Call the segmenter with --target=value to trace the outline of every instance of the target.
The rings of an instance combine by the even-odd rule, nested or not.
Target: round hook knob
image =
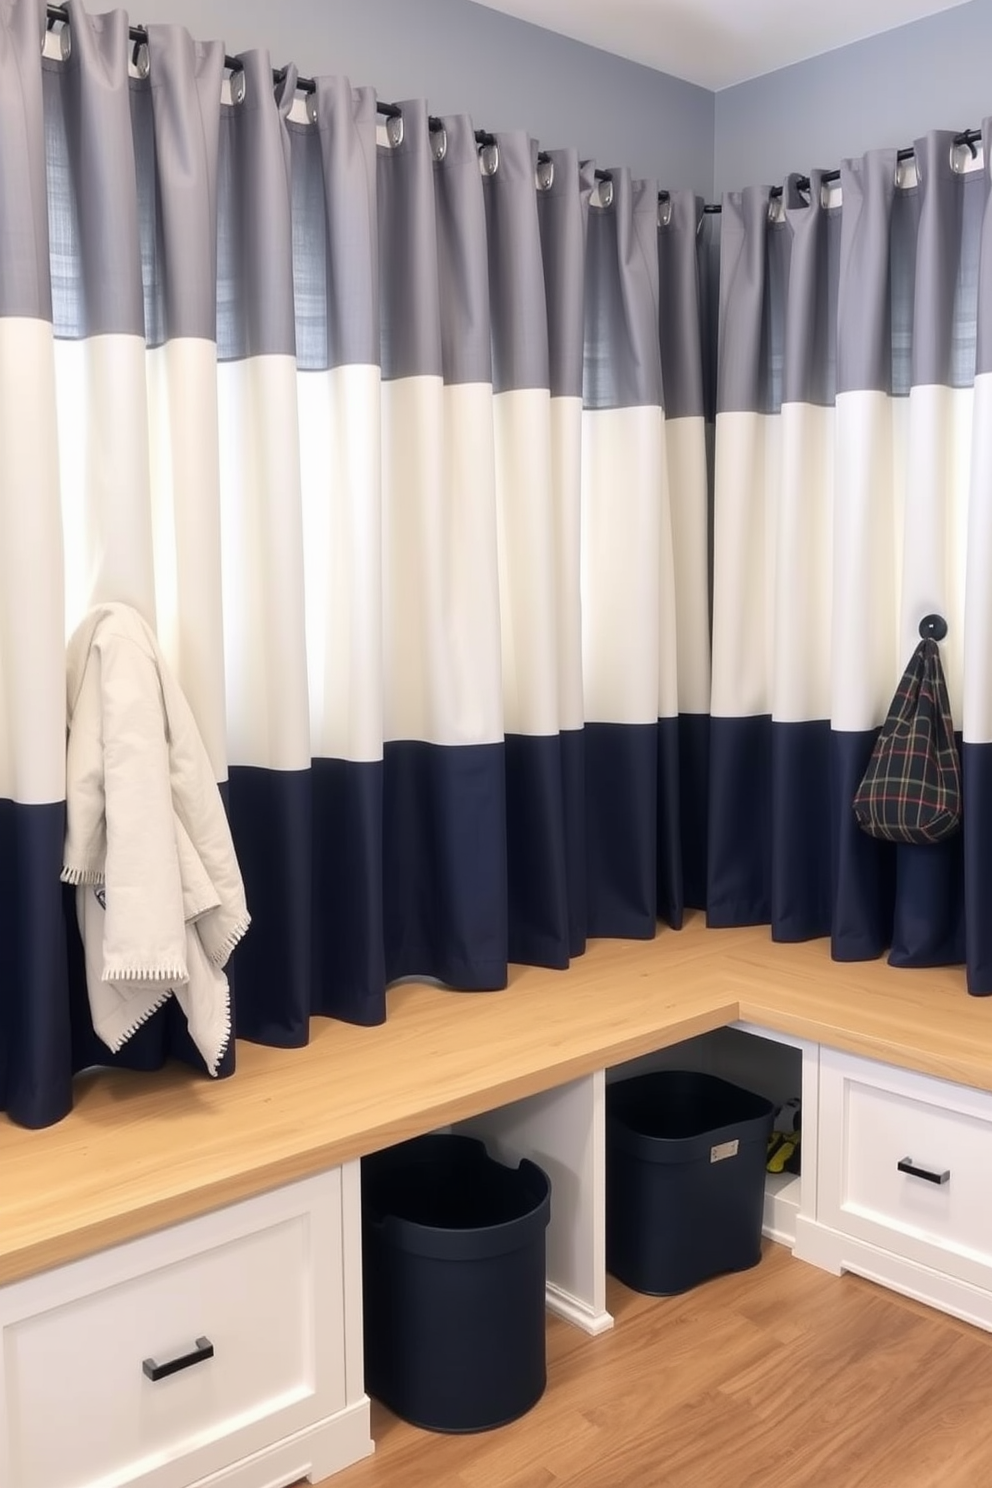
[[[944,639],[947,633],[947,622],[940,614],[929,614],[922,619],[919,624],[919,633],[922,638],[931,638],[938,642]]]

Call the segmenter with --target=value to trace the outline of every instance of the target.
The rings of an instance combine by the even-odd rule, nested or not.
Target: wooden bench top
[[[27,1132],[0,1116],[0,1285],[341,1163],[386,1145],[739,1020],[992,1091],[992,1001],[967,996],[962,968],[895,971],[884,962],[834,964],[826,942],[773,945],[767,927],[709,931],[697,913],[679,933],[662,927],[652,942],[595,941],[566,973],[514,966],[506,991],[466,994],[410,982],[390,989],[386,1025],[370,1029],[314,1018],[308,1048],[284,1051],[238,1042],[236,1075],[218,1083],[173,1064],[155,1075],[102,1070],[77,1077],[74,1112],[55,1127]]]

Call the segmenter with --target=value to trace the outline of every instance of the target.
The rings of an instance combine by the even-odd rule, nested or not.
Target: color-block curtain
[[[791,177],[779,203],[758,187],[724,200],[716,461],[713,674],[708,916],[714,925],[766,922],[781,941],[828,935],[838,961],[887,955],[896,966],[966,963],[970,991],[992,993],[992,941],[986,909],[991,821],[988,785],[992,708],[988,600],[990,455],[981,406],[992,302],[988,229],[989,169],[968,171],[951,135],[937,132],[917,142],[914,169],[886,150],[844,163],[833,197],[814,171],[807,195]],[[944,615],[949,629],[941,650],[956,727],[964,732],[964,833],[937,847],[895,846],[866,837],[855,822],[850,804],[924,615]]]
[[[485,206],[476,142],[468,117],[449,119],[432,135],[426,103],[402,105],[402,137],[380,156],[378,171],[382,321],[383,595],[386,758],[383,842],[387,978],[417,973],[469,988],[495,988],[505,984],[507,957],[505,813],[490,315]]]
[[[500,134],[482,152],[491,309],[495,477],[505,781],[508,953],[513,961],[561,968],[584,949],[586,930],[584,836],[585,823],[581,637],[579,486],[584,252],[590,181],[573,152],[556,151],[539,163],[537,147],[523,134]]]
[[[700,740],[691,720],[705,709],[708,675],[706,593],[706,479],[698,320],[698,274],[695,240],[696,203],[689,195],[660,217],[656,182],[634,180],[622,169],[614,171],[590,222],[587,254],[582,442],[582,632],[585,714],[588,927],[590,935],[647,936],[660,918],[678,927],[686,904],[682,842],[700,820],[700,793],[687,792],[683,810],[679,753],[687,754],[690,785]],[[659,324],[674,392],[672,450],[668,448]],[[679,338],[679,316],[695,320],[695,334]],[[675,536],[685,544],[676,562]]]
[[[683,907],[703,908],[706,900],[708,797],[709,793],[710,619],[710,505],[714,370],[709,363],[716,346],[715,324],[708,326],[719,261],[718,237],[711,231],[719,216],[702,213],[702,202],[689,191],[679,191],[662,202],[659,232],[659,329],[665,409],[667,477],[671,514],[678,717],[675,741],[671,724],[660,725],[659,764],[665,786],[659,808],[659,914],[679,924]],[[663,618],[671,625],[670,611]]]
[[[69,27],[48,33],[40,0],[4,0],[0,23],[0,1108],[21,1124],[47,1125],[71,1108],[73,1072],[98,1064],[153,1070],[172,1057],[203,1069],[172,999],[113,1056],[92,1033],[72,901],[58,884],[64,823],[65,642],[90,606],[110,599],[134,605],[154,628],[196,718],[229,812],[253,924],[230,966],[237,1035],[282,1047],[305,1044],[315,1013],[372,1025],[387,1017],[389,982],[419,975],[465,991],[503,987],[511,960],[563,968],[593,934],[648,936],[700,898],[707,669],[705,441],[698,338],[697,201],[677,195],[659,220],[656,187],[618,168],[595,200],[594,166],[513,133],[480,143],[468,117],[433,120],[420,100],[385,121],[371,88],[325,78],[303,99],[292,65],[275,77],[261,49],[227,67],[223,45],[152,24],[147,46],[134,48],[123,11],[95,18],[69,0]]]

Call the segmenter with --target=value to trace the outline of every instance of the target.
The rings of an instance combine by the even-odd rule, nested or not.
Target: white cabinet
[[[992,1094],[746,1024],[741,1023],[669,1048],[610,1073],[608,1079],[657,1067],[694,1068],[714,1073],[779,1102],[796,1093],[802,1096],[802,1175],[766,1176],[764,1234],[791,1247],[796,1257],[838,1274],[847,1269],[992,1331]]]
[[[852,1270],[989,1329],[992,1323],[992,1094],[822,1047],[820,1055],[820,1096],[816,1220],[799,1225],[795,1254],[834,1271]]]
[[[212,1488],[259,1488],[306,1479],[318,1480],[372,1450],[362,1368],[360,1215],[357,1163],[285,1187],[0,1289],[0,1483],[16,1488],[187,1488],[209,1479]]]

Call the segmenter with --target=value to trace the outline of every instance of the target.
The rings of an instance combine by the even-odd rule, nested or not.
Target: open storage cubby
[[[809,1149],[810,1123],[815,1117],[815,1092],[816,1060],[814,1047],[787,1036],[741,1023],[686,1040],[643,1057],[607,1069],[607,1083],[660,1069],[686,1069],[714,1075],[772,1100],[777,1105],[794,1096],[802,1098],[804,1123],[803,1146]],[[795,1243],[796,1219],[803,1206],[803,1175],[766,1174],[763,1230],[768,1237],[790,1246]]]

